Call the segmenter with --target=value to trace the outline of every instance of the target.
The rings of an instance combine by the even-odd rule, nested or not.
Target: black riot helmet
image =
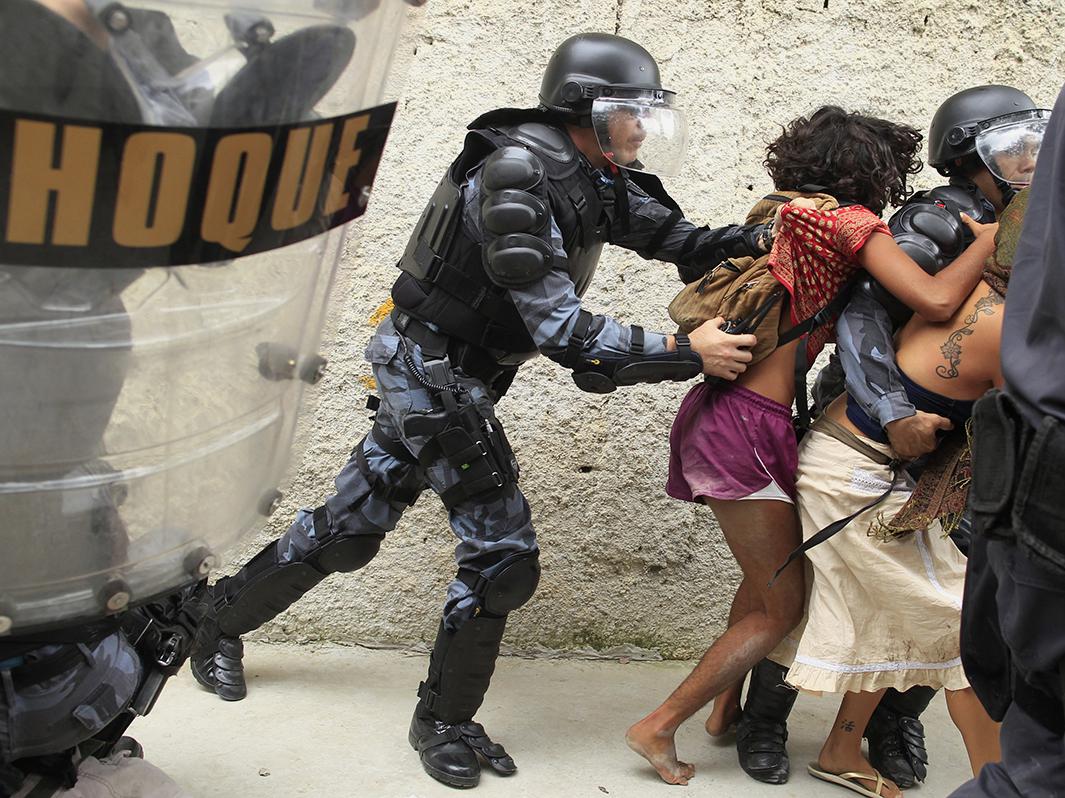
[[[687,126],[683,112],[674,106],[675,93],[663,88],[657,62],[643,47],[625,38],[606,33],[582,33],[569,38],[556,49],[545,70],[539,95],[542,108],[571,118],[574,123],[592,127],[607,160],[631,170],[673,175],[679,168],[686,148]]]
[[[584,33],[570,37],[557,48],[546,67],[540,91],[540,101],[543,107],[554,111],[582,116],[590,114],[593,100],[602,95],[604,89],[610,87],[640,88],[663,91],[658,65],[652,56],[641,46],[625,38],[605,33]]]
[[[1015,88],[1001,85],[985,85],[967,89],[953,95],[941,104],[934,116],[929,129],[928,140],[928,163],[945,176],[951,176],[954,160],[966,159],[977,154],[976,138],[981,128],[981,124],[998,117],[1036,109],[1035,103],[1027,94]]]

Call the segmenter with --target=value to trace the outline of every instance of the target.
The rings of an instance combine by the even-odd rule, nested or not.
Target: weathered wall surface
[[[987,1],[907,0],[890,4],[872,0],[666,0],[432,0],[420,13],[400,59],[411,64],[399,114],[368,215],[361,222],[334,293],[330,327],[323,345],[332,367],[319,387],[309,437],[285,506],[239,555],[246,556],[284,529],[298,503],[315,504],[330,491],[332,477],[370,425],[363,407],[368,367],[360,357],[373,328],[366,320],[387,296],[397,258],[429,194],[462,142],[465,123],[490,107],[535,105],[541,71],[555,45],[583,29],[616,32],[641,42],[659,59],[667,86],[676,89],[690,117],[693,138],[684,172],[668,186],[697,223],[724,224],[742,217],[754,196],[769,186],[760,164],[765,143],[790,119],[828,101],[925,128],[938,102],[959,89],[990,81],[1025,88],[1040,104],[1051,104],[1065,77],[1065,8],[1056,0]],[[534,600],[512,616],[506,639],[515,648],[569,649],[634,644],[670,657],[695,655],[722,629],[737,572],[709,512],[668,499],[664,492],[670,423],[685,386],[640,387],[601,397],[579,393],[563,370],[543,359],[526,366],[499,410],[523,467],[522,485],[535,513],[542,547],[543,579]],[[371,566],[354,575],[334,576],[260,633],[269,639],[408,643],[433,638],[454,543],[439,503],[430,494],[409,511]],[[608,249],[585,305],[652,329],[669,329],[665,307],[679,286],[673,267]],[[934,186],[936,175],[926,169],[917,187]]]

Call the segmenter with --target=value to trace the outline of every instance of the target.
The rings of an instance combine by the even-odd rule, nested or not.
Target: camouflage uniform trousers
[[[354,453],[335,480],[336,493],[325,500],[330,534],[342,536],[368,534],[379,536],[394,530],[407,506],[404,502],[387,500],[374,493],[370,483],[386,488],[397,486],[422,492],[428,486],[439,494],[460,482],[460,473],[441,457],[424,468],[395,458],[369,435],[359,444],[371,473],[369,479],[361,470]],[[511,483],[502,489],[466,499],[453,506],[449,512],[450,528],[459,541],[454,554],[458,566],[478,573],[511,555],[538,551],[529,505],[516,484]],[[408,437],[403,430],[403,421],[411,414],[442,411],[442,401],[419,382],[405,360],[405,354],[424,375],[424,358],[420,347],[397,333],[390,319],[384,319],[366,350],[366,359],[371,363],[381,402],[375,419],[382,431],[416,457],[431,440],[425,436]],[[287,532],[277,542],[280,563],[300,561],[317,547],[312,509],[301,509]],[[454,579],[448,586],[444,612],[445,627],[455,630],[478,611],[478,600],[464,582]],[[474,403],[482,417],[494,419],[494,402],[484,382],[456,372],[456,381],[464,390],[458,398],[460,407]]]
[[[100,731],[119,715],[132,700],[142,674],[142,664],[135,650],[121,631],[116,631],[94,646],[82,644],[47,645],[24,657],[0,662],[0,762],[10,762],[26,757],[49,755],[76,746]],[[13,671],[35,658],[45,659],[76,648],[71,666],[62,673],[37,683],[19,685]]]

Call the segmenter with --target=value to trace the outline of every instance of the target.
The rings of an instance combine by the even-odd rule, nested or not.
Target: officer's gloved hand
[[[757,342],[757,338],[752,334],[729,334],[720,329],[724,322],[722,316],[707,321],[691,332],[689,336],[692,350],[700,356],[703,362],[703,373],[730,381],[735,380],[747,367],[752,358],[751,350]]]
[[[946,418],[935,414],[917,411],[915,415],[889,422],[884,428],[892,448],[898,457],[905,460],[914,460],[935,450],[939,441],[938,433],[948,431],[953,428],[952,422]]]

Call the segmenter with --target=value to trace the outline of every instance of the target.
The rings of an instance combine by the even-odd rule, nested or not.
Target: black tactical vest
[[[607,210],[612,199],[605,199],[596,183],[592,168],[583,160],[564,129],[539,122],[473,129],[467,136],[462,152],[448,169],[417,224],[398,266],[403,271],[391,290],[396,308],[416,319],[434,324],[443,334],[473,348],[496,364],[514,366],[536,355],[537,349],[506,289],[492,283],[483,267],[481,245],[463,223],[463,187],[468,173],[495,150],[507,146],[520,146],[533,152],[544,165],[551,211],[560,231],[567,256],[567,267],[579,297],[585,293],[596,268],[602,247],[609,237]]]

